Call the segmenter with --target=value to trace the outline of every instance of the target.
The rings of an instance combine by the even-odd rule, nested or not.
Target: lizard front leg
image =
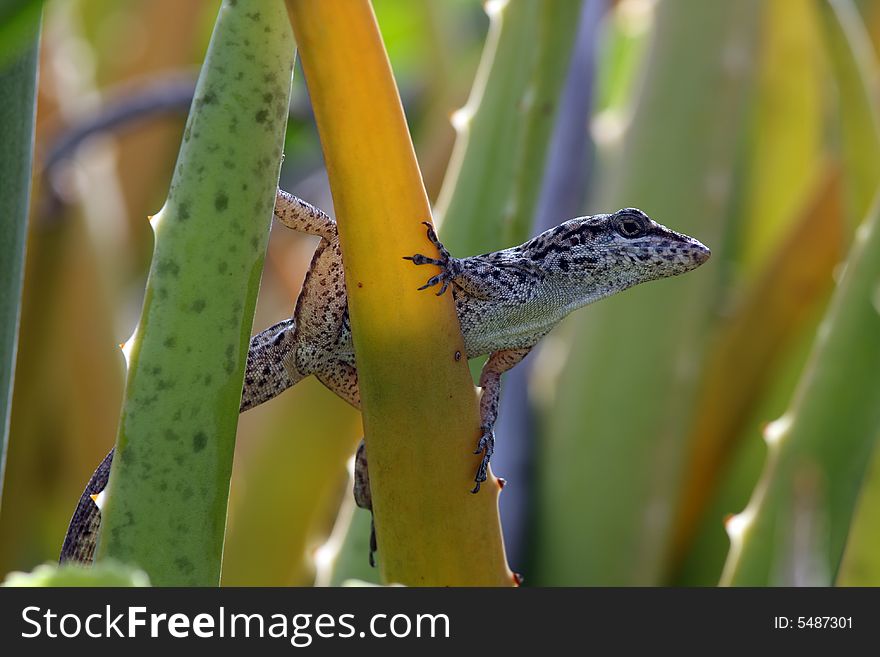
[[[469,298],[482,300],[501,299],[519,303],[527,301],[537,288],[533,283],[543,275],[520,257],[516,258],[503,251],[462,259],[453,258],[438,238],[430,223],[424,222],[427,227],[427,236],[438,250],[440,258],[432,258],[419,253],[405,258],[418,265],[431,264],[441,267],[442,271],[430,279],[420,289],[425,289],[442,283],[438,296],[445,292],[450,283],[454,283]],[[498,414],[501,375],[521,361],[531,351],[530,347],[494,351],[483,368],[480,379],[482,393],[480,402],[481,422],[481,434],[475,454],[483,454],[475,479],[474,493],[478,492],[482,483],[486,481],[488,474],[488,466],[494,451],[494,427]],[[529,280],[533,285],[526,285]]]
[[[337,236],[337,229],[335,221],[324,212],[299,198],[279,188],[276,193],[276,199],[274,211],[275,217],[286,226],[297,231],[319,236],[330,242]]]
[[[494,427],[497,420],[501,386],[501,375],[522,361],[530,351],[531,347],[497,351],[492,353],[482,370],[480,378],[480,386],[482,390],[480,401],[481,429],[481,436],[475,454],[483,454],[475,479],[476,484],[471,493],[477,493],[480,489],[480,485],[487,480],[489,463],[494,451]]]
[[[545,273],[522,258],[514,258],[504,251],[459,259],[453,257],[439,240],[431,224],[427,222],[423,222],[427,227],[427,236],[439,251],[440,258],[434,258],[421,254],[403,257],[417,265],[431,264],[440,267],[442,271],[431,278],[419,289],[423,290],[441,284],[437,296],[442,295],[452,282],[472,299],[487,300],[509,299],[520,304],[529,300],[537,288],[534,283],[542,279]]]

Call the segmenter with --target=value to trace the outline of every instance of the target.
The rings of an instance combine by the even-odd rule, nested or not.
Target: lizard
[[[419,290],[436,289],[436,295],[452,294],[468,358],[490,354],[479,377],[481,426],[474,453],[482,455],[474,477],[474,494],[486,480],[495,445],[494,426],[498,416],[502,374],[518,364],[545,335],[574,310],[644,282],[681,274],[704,264],[711,251],[699,241],[658,224],[639,209],[625,207],[613,213],[573,218],[517,246],[466,258],[453,257],[438,238],[431,224],[425,221],[427,240],[436,250],[436,257],[419,253],[402,257],[417,266],[429,265],[440,269]],[[291,316],[252,337],[247,355],[240,413],[262,404],[311,375],[355,408],[361,407],[345,284],[342,253],[336,222],[322,210],[278,188],[273,217],[290,229],[320,237]],[[90,480],[75,511],[62,548],[61,561],[92,562],[100,522],[100,511],[94,500],[107,485],[113,454],[112,449]],[[354,494],[357,505],[372,510],[367,460],[363,441],[356,454]],[[371,535],[370,562],[377,547],[374,530]]]

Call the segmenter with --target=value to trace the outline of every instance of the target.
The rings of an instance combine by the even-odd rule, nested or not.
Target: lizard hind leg
[[[305,377],[292,366],[293,339],[295,330],[294,319],[288,319],[274,325],[254,336],[251,340],[247,358],[244,384],[240,406],[240,413],[270,400]]]
[[[488,479],[488,467],[494,452],[494,426],[497,420],[500,396],[502,374],[521,362],[530,351],[532,347],[504,350],[493,352],[483,368],[480,378],[480,386],[482,390],[480,401],[481,429],[481,434],[475,454],[483,454],[475,478],[475,486],[471,492],[476,493],[480,490],[481,484]]]
[[[356,367],[340,360],[332,360],[316,371],[315,375],[323,385],[360,411],[360,399]]]
[[[356,505],[371,512],[371,520],[369,546],[369,563],[371,567],[376,567],[375,554],[377,550],[377,545],[368,467],[365,442],[361,440],[355,455],[353,492]]]

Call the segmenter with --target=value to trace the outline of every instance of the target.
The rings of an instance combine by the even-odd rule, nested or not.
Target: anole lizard
[[[521,361],[536,343],[573,310],[646,281],[677,275],[698,267],[708,259],[711,251],[695,239],[665,228],[637,209],[627,208],[614,213],[574,218],[516,247],[462,259],[452,257],[426,221],[428,239],[438,250],[438,258],[419,254],[404,257],[416,265],[431,265],[441,268],[421,289],[437,287],[437,295],[452,292],[468,359],[490,353],[480,377],[481,429],[474,454],[482,454],[472,492],[478,493],[494,451],[494,426],[497,418],[501,375]],[[311,374],[355,408],[361,407],[348,310],[341,249],[335,221],[319,209],[279,189],[274,216],[289,228],[320,237],[291,318],[278,323],[251,338],[240,408],[241,413],[272,398]],[[75,512],[62,548],[61,561],[92,562],[101,514],[93,499],[106,487],[113,455],[112,450],[93,474]],[[372,509],[366,458],[362,443],[356,459],[355,499],[360,506]]]

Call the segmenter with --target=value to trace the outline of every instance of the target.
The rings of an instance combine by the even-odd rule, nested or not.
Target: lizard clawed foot
[[[471,491],[474,495],[480,490],[481,484],[487,480],[488,474],[488,468],[491,458],[494,453],[494,431],[492,427],[484,425],[481,429],[481,436],[477,448],[473,454],[483,454],[482,458],[475,477],[475,486]]]
[[[439,259],[426,256],[422,254],[416,254],[412,256],[405,256],[404,259],[412,261],[416,265],[430,264],[440,267],[443,271],[430,279],[418,289],[423,290],[442,283],[441,288],[436,294],[440,296],[447,290],[450,282],[461,273],[458,261],[452,257],[444,246],[439,240],[430,222],[423,222],[427,227],[427,236],[441,254]]]
[[[377,549],[377,544],[370,486],[365,444],[363,440],[359,444],[355,458],[353,492],[356,506],[369,510],[371,515],[371,523],[369,545],[369,563],[372,568],[376,566],[375,556]]]
[[[377,550],[377,544],[374,518],[371,510],[371,520],[369,544],[369,552],[368,561],[371,568],[376,568],[376,563],[375,557]]]

